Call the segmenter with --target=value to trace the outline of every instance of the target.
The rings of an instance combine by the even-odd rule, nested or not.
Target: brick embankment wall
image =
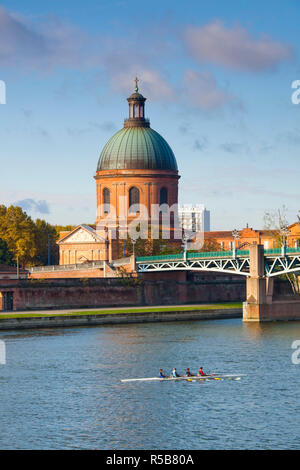
[[[0,292],[13,292],[13,310],[61,309],[68,308],[87,308],[112,306],[174,305],[182,304],[244,301],[245,297],[245,282],[243,278],[237,279],[223,279],[219,277],[198,278],[190,277],[186,280],[186,274],[176,273],[178,278],[167,276],[159,280],[152,278],[135,278],[123,279],[119,278],[83,279],[33,279],[25,281],[21,281],[17,284],[11,285],[0,283]]]
[[[9,291],[13,293],[13,311],[26,310],[49,309],[97,307],[108,306],[130,306],[143,305],[143,290],[133,282],[124,284],[125,283],[120,279],[52,279],[50,280],[30,280],[18,283],[18,286],[13,286],[4,288],[0,286],[0,291]]]
[[[167,304],[202,303],[225,302],[237,302],[245,300],[246,296],[246,284],[245,279],[241,276],[222,275],[211,273],[202,273],[200,274],[192,272],[188,273],[184,272],[165,272],[161,273],[148,273],[143,276],[145,283],[144,287],[146,304],[154,305],[161,304]]]

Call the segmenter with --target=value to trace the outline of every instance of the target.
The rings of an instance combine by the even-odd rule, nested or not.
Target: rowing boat
[[[199,380],[216,380],[227,379],[240,380],[246,374],[210,374],[212,375],[202,376],[194,376],[188,377],[190,376],[170,377],[163,378],[157,377],[144,378],[122,379],[121,378],[121,382],[126,383],[130,382],[157,381],[171,381],[186,380],[190,381]]]

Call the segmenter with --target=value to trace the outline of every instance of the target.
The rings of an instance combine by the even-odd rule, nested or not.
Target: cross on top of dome
[[[136,83],[135,89],[136,94],[138,91],[138,84],[139,80],[136,76],[135,81],[135,85]]]

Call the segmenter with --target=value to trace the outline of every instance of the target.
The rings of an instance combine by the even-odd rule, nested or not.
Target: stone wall
[[[162,298],[164,304],[199,303],[226,302],[235,302],[245,300],[246,294],[246,284],[245,279],[241,276],[204,272],[182,271],[175,272],[173,271],[156,273],[154,272],[142,275],[145,282],[145,299],[148,304],[157,304],[162,303]]]
[[[0,292],[8,291],[13,292],[13,310],[26,310],[72,308],[87,308],[111,306],[164,305],[194,303],[202,303],[236,301],[243,301],[245,297],[245,281],[242,277],[231,279],[227,277],[206,275],[201,277],[190,275],[186,279],[186,273],[168,273],[155,279],[155,276],[140,278],[72,279],[34,279],[22,281],[15,285],[0,284]]]
[[[16,287],[10,289],[13,293],[13,310],[27,310],[48,309],[98,307],[106,306],[133,305],[139,305],[143,303],[141,287],[133,285],[123,285],[120,280],[115,279],[111,280],[102,279],[98,280],[92,279],[56,279],[47,281],[29,280],[20,284]]]
[[[102,268],[96,268],[94,269],[79,270],[67,271],[58,271],[36,272],[30,273],[30,279],[54,279],[77,278],[91,278],[104,277],[103,270]]]

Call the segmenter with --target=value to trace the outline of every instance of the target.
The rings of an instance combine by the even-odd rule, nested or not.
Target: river
[[[243,324],[240,319],[229,320],[156,323],[56,329],[24,330],[0,332],[0,340],[4,341],[6,349],[6,364],[0,365],[0,449],[159,449],[163,450],[178,449],[300,449],[300,391],[299,384],[300,366],[292,363],[292,342],[300,339],[300,322],[257,324]],[[160,367],[169,373],[174,366],[181,373],[188,367],[196,373],[201,365],[205,371],[248,374],[239,381],[230,380],[202,382],[154,382],[121,384],[120,378],[156,376]]]

